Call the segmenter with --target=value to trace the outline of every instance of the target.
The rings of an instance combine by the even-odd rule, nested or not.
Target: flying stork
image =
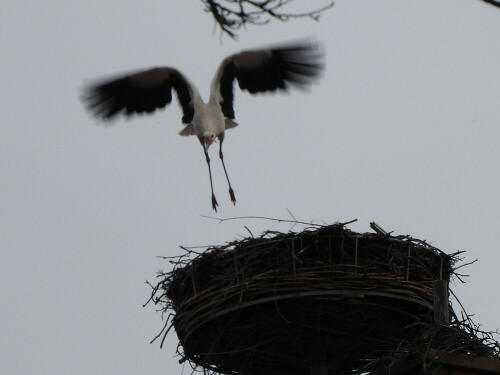
[[[210,98],[205,104],[198,90],[180,71],[172,67],[158,67],[93,82],[85,87],[82,98],[87,108],[94,116],[103,120],[111,120],[120,115],[130,116],[135,113],[150,113],[169,104],[172,100],[172,88],[176,91],[178,101],[183,112],[182,121],[184,127],[178,134],[182,136],[196,135],[203,148],[210,178],[212,208],[216,211],[218,204],[214,194],[208,149],[215,140],[219,139],[219,154],[229,187],[230,200],[235,204],[236,200],[224,162],[222,147],[226,129],[237,127],[233,105],[233,83],[236,79],[241,90],[246,90],[252,94],[263,92],[280,90],[287,91],[290,86],[305,88],[318,77],[323,67],[321,50],[317,42],[307,41],[266,48],[243,51],[226,57],[219,66],[210,86]]]

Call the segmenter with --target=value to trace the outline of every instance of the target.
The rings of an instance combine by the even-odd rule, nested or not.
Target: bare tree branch
[[[496,7],[500,8],[500,0],[481,0],[484,2],[492,5]]]
[[[236,31],[249,24],[256,25],[267,24],[271,19],[275,19],[284,22],[292,18],[309,18],[318,22],[321,13],[334,6],[333,1],[328,0],[329,2],[323,7],[301,13],[287,12],[283,9],[294,0],[202,0],[205,6],[205,11],[211,13],[214,19],[222,32],[234,39],[236,38]]]
[[[284,22],[294,18],[309,18],[318,22],[321,13],[333,7],[334,3],[330,0],[324,0],[326,5],[316,9],[300,13],[294,12],[287,12],[284,8],[295,0],[201,0],[205,7],[206,12],[211,13],[217,25],[223,34],[228,34],[231,38],[236,39],[236,32],[240,29],[248,24],[255,25],[267,24],[273,19]],[[500,0],[479,0],[495,7],[500,8]]]

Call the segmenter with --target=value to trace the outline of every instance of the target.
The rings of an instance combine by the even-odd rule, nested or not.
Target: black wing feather
[[[252,94],[269,91],[288,90],[290,86],[305,87],[312,83],[320,74],[323,68],[322,58],[323,56],[318,45],[313,43],[303,43],[294,45],[279,47],[266,50],[245,51],[228,57],[223,63],[223,70],[219,80],[221,96],[221,108],[226,117],[234,119],[233,99],[234,101],[233,83],[236,78],[240,89],[248,91]]]
[[[129,116],[135,113],[151,113],[158,109],[163,108],[172,101],[172,88],[176,91],[183,113],[182,123],[191,123],[194,112],[192,105],[192,101],[189,84],[179,71],[172,68],[154,68],[148,70],[94,83],[85,88],[82,98],[86,106],[93,115],[102,119],[111,120],[121,114]]]
[[[220,79],[220,91],[222,100],[220,104],[223,113],[226,118],[234,119],[235,117],[233,106],[234,95],[233,88],[233,83],[236,73],[236,68],[233,61],[228,61],[225,66]]]

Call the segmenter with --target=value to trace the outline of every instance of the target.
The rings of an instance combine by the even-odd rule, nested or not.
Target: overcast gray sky
[[[245,224],[256,234],[267,228],[287,231],[290,226],[252,220],[218,223],[200,216],[212,215],[208,177],[202,150],[195,138],[180,138],[181,112],[176,104],[153,116],[118,122],[112,127],[96,126],[79,102],[79,91],[88,79],[155,65],[171,65],[179,68],[205,93],[221,58],[241,49],[314,36],[325,44],[326,69],[322,80],[308,91],[279,96],[236,93],[235,110],[239,127],[226,133],[225,158],[238,201],[234,208],[230,202],[223,172],[214,152],[214,186],[220,206],[218,217],[253,215],[287,217],[287,208],[301,221],[331,222],[360,219],[351,229],[366,232],[372,219],[388,230],[425,239],[445,251],[467,250],[466,260],[480,259],[467,269],[468,283],[451,285],[467,309],[486,330],[499,329],[498,230],[500,226],[500,103],[500,10],[474,0],[365,1],[341,0],[316,23],[306,20],[249,28],[235,41],[219,36],[199,1],[33,1],[3,0],[0,6],[0,252],[0,346],[2,374],[181,374],[182,368],[173,357],[177,338],[171,334],[164,349],[148,344],[163,324],[154,307],[141,308],[150,292],[144,282],[169,265],[155,256],[179,255],[178,245],[220,244],[246,234]]]

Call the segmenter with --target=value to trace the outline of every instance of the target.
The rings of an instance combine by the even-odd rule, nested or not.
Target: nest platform
[[[329,374],[350,373],[360,369],[381,353],[388,353],[401,347],[401,343],[422,334],[422,327],[432,327],[434,323],[435,297],[433,290],[436,281],[440,280],[447,284],[453,272],[454,256],[450,256],[422,241],[406,236],[397,237],[370,233],[361,234],[349,231],[342,223],[303,230],[299,233],[266,232],[259,238],[248,238],[218,247],[212,247],[188,260],[180,257],[173,271],[161,274],[162,278],[155,291],[161,295],[154,302],[162,304],[164,311],[173,313],[172,325],[179,337],[181,361],[188,360],[194,367],[200,366],[207,372],[230,374],[284,374],[289,375],[313,373]],[[445,310],[450,309],[446,295]]]

